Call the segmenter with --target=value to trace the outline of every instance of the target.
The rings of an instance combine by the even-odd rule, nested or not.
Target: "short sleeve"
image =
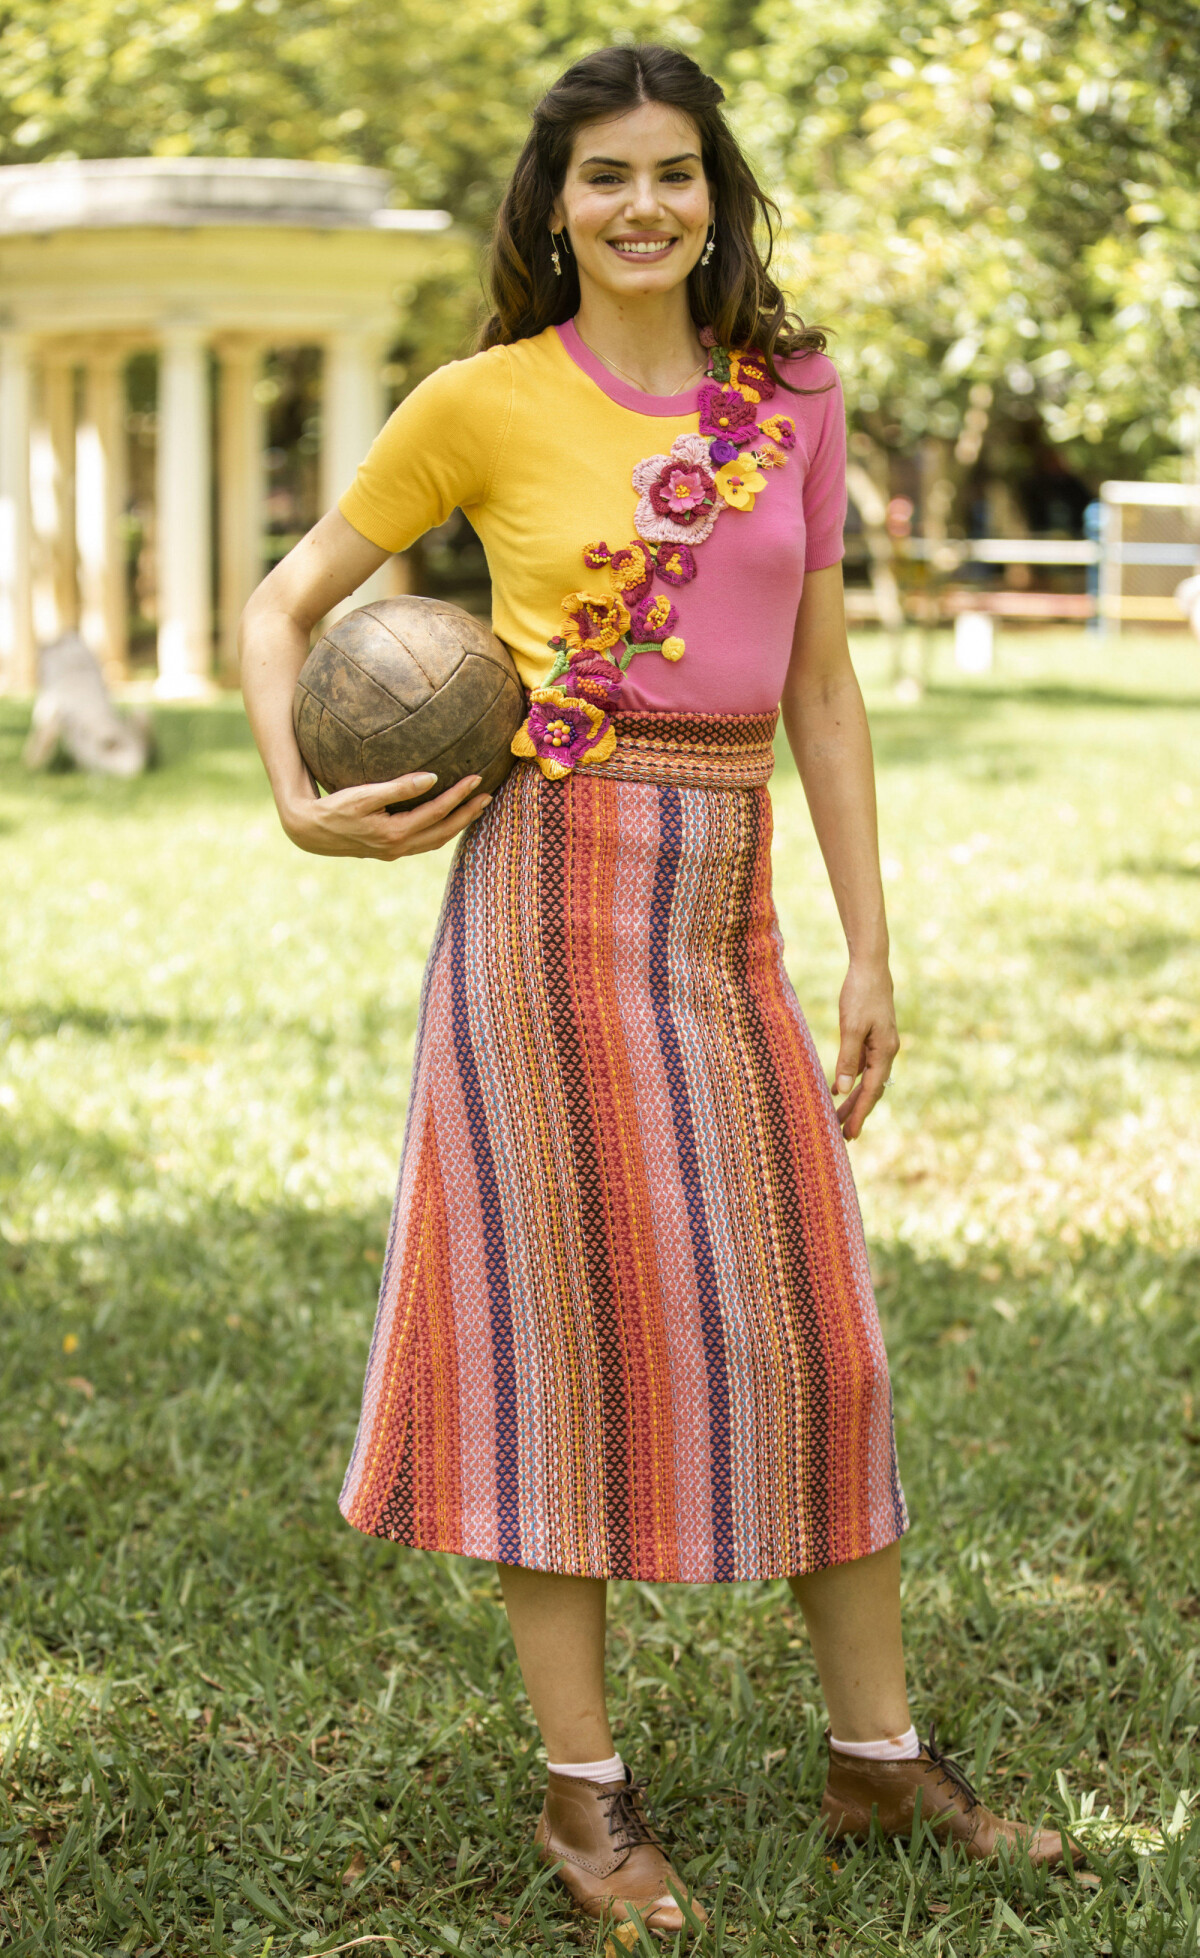
[[[339,499],[338,508],[355,530],[382,549],[395,553],[407,548],[426,531],[444,522],[457,506],[468,511],[487,500],[511,412],[512,378],[506,348],[498,347],[435,370],[400,403],[374,441],[350,488]]]
[[[822,409],[803,487],[803,505],[806,529],[805,569],[812,572],[840,562],[844,554],[844,529],[846,513],[846,435],[844,401],[840,380],[831,362],[823,361],[833,385],[811,401]]]

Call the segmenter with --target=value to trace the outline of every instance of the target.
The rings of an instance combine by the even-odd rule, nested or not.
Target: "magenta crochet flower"
[[[602,656],[575,661],[570,668],[564,688],[568,694],[587,700],[607,713],[619,704],[623,673],[610,659]]]
[[[679,544],[672,546],[660,546],[657,556],[656,569],[659,577],[674,587],[680,587],[690,582],[696,576],[697,566],[693,553],[686,545]]]
[[[669,455],[655,455],[637,464],[632,473],[632,482],[640,497],[634,517],[639,536],[654,543],[700,543],[710,534],[723,503],[717,495],[709,462],[709,444],[700,434],[676,437]]]
[[[573,699],[556,686],[546,686],[530,693],[528,716],[511,741],[512,752],[519,757],[536,760],[542,773],[550,779],[559,779],[581,764],[606,760],[616,745],[616,733],[605,711],[586,699]]]
[[[644,599],[633,609],[628,636],[630,643],[660,643],[672,634],[678,621],[678,609],[663,593]]]
[[[735,387],[724,388],[710,381],[699,388],[699,426],[701,434],[739,443],[750,439],[755,432],[755,405]]]

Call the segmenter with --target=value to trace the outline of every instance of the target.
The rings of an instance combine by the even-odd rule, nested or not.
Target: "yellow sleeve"
[[[435,370],[397,407],[373,443],[350,488],[339,499],[338,508],[354,528],[369,541],[390,552],[403,551],[428,530],[445,521],[457,506],[469,510],[487,500],[511,413],[512,377],[506,347],[497,347]]]

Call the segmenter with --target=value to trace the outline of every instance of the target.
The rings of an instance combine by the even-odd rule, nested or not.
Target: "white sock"
[[[594,1762],[561,1764],[548,1761],[547,1766],[550,1772],[569,1777],[604,1783],[624,1780],[624,1765],[620,1755],[615,1753],[608,1759]]]
[[[919,1757],[920,1743],[915,1726],[910,1726],[906,1733],[894,1737],[890,1736],[875,1741],[852,1743],[831,1738],[830,1744],[840,1752],[860,1759],[888,1760],[913,1759]]]

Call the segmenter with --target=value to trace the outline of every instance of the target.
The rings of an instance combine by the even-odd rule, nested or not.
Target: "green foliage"
[[[0,1942],[13,1957],[297,1958],[363,1936],[402,1956],[600,1951],[532,1859],[540,1759],[491,1569],[370,1543],[345,1528],[334,1506],[353,1433],[402,1121],[420,975],[449,859],[444,854],[388,866],[306,859],[282,839],[239,711],[160,709],[163,767],[137,783],[19,776],[20,709],[0,706],[0,837],[7,923],[0,1070],[0,1585]],[[907,1634],[918,1720],[933,1718],[995,1800],[1028,1817],[1092,1805],[1084,1881],[958,1867],[924,1847],[828,1858],[813,1834],[823,1722],[811,1660],[783,1586],[613,1587],[612,1668],[616,1729],[717,1921],[704,1951],[747,1958],[840,1953],[1182,1958],[1195,1951],[1200,1707],[1194,1657],[1200,1563],[1200,1268],[1193,1248],[1199,1167],[1190,1120],[1198,1049],[1200,689],[1186,641],[1007,637],[991,681],[966,684],[944,663],[920,706],[871,691],[904,1046],[894,1085],[854,1156],[893,1364],[902,1468],[915,1525],[906,1547]],[[777,895],[792,972],[828,1058],[841,962],[837,925],[793,769],[782,759],[774,783]]]
[[[853,411],[885,447],[961,436],[971,387],[997,413],[1039,407],[1052,440],[1084,444],[1090,464],[1131,474],[1200,439],[1200,277],[1193,243],[1200,227],[1197,127],[1200,49],[1194,0],[1021,0],[920,0],[898,12],[887,0],[841,0],[818,9],[783,0],[563,4],[565,0],[294,0],[62,0],[53,8],[1,0],[0,160],[124,154],[279,155],[371,163],[393,172],[399,201],[446,207],[482,239],[539,91],[578,53],[612,39],[675,39],[727,80],[734,120],[784,204],[787,238],[781,261],[804,312],[833,324]],[[469,343],[480,296],[467,278],[413,329],[412,377]]]
[[[1126,7],[1099,0],[1032,0],[1013,8],[982,0],[928,0],[902,11],[876,0],[811,13],[768,0],[758,15],[762,44],[732,54],[739,124],[773,180],[786,184],[787,260],[810,311],[835,323],[851,401],[880,439],[904,448],[926,433],[952,440],[961,432],[971,385],[994,392],[998,408],[1037,402],[1052,440],[1112,445],[1146,460],[1181,439],[1180,418],[1200,375],[1200,274],[1193,245],[1200,218],[1200,156],[1195,143],[1200,62],[1192,0]]]

